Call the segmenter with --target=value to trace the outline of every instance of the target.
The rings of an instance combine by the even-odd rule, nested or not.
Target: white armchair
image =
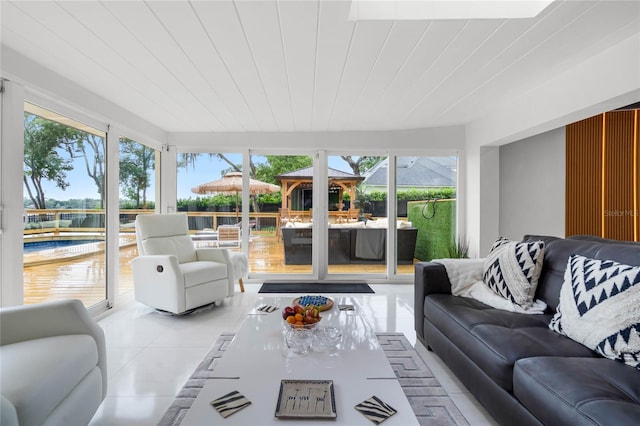
[[[198,307],[215,302],[218,306],[224,298],[234,295],[234,287],[233,269],[227,249],[217,248],[196,248],[188,232],[188,223],[186,214],[152,214],[136,216],[136,235],[139,256],[132,260],[135,300],[159,310],[180,314]]]
[[[62,300],[36,304],[11,307],[0,309],[0,424],[4,426],[17,425],[87,425],[106,396],[107,388],[106,349],[104,333],[79,300]]]

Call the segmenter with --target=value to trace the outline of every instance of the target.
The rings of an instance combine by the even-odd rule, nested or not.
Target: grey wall
[[[532,137],[504,145],[500,147],[499,222],[499,235],[516,240],[520,239],[526,234],[552,235],[564,237],[565,233],[565,128],[561,127]]]

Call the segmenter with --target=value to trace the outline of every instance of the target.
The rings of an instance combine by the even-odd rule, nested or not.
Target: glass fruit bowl
[[[342,338],[342,332],[338,328],[332,327],[319,327],[314,330],[314,336],[312,346],[315,351],[322,352],[331,352],[335,351]]]
[[[312,306],[305,306],[296,305],[285,307],[282,311],[283,322],[286,329],[306,329],[310,330],[316,327],[316,325],[322,320],[319,314],[320,310],[316,307]]]

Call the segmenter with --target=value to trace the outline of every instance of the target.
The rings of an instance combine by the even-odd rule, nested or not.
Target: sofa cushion
[[[572,425],[637,425],[640,418],[640,372],[626,365],[602,358],[574,358],[540,357],[518,360],[514,370],[514,394],[527,409],[536,415],[543,424]]]
[[[543,300],[554,312],[557,308],[561,289],[564,279],[564,274],[569,256],[575,254],[595,259],[606,260],[608,259],[634,266],[640,266],[640,246],[610,243],[604,244],[599,242],[563,239],[559,239],[552,237],[543,237],[534,235],[525,237],[523,241],[536,240],[545,240],[545,247],[544,260],[536,294],[536,298]]]
[[[485,261],[483,273],[483,280],[492,291],[511,302],[526,308],[532,305],[542,266],[544,250],[544,242],[540,241],[524,242],[517,242],[499,237],[492,247]]]
[[[549,315],[530,315],[514,313],[493,308],[472,299],[441,294],[431,294],[425,298],[424,306],[425,318],[445,335],[498,385],[508,391],[512,390],[513,365],[517,360],[533,356],[559,355],[563,356],[592,357],[596,356],[594,352],[575,342],[548,329]]]
[[[189,287],[216,280],[224,279],[228,277],[227,265],[223,263],[207,261],[198,261],[194,262],[181,263],[179,266],[183,274],[185,283],[185,287]]]
[[[42,424],[48,416],[87,374],[97,367],[98,361],[98,350],[94,339],[88,335],[63,335],[32,340],[0,346],[1,359],[0,371],[2,395],[14,406],[21,424]]]
[[[640,267],[634,267],[612,261],[596,260],[573,254],[569,259],[565,273],[564,283],[562,287],[558,309],[550,324],[550,328],[584,345],[610,359],[623,362],[640,370],[640,294]]]

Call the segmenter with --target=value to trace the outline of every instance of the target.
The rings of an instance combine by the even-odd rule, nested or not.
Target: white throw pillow
[[[623,362],[640,370],[640,266],[631,266],[608,260],[597,260],[578,255],[571,255],[568,261],[561,290],[559,306],[548,327],[576,341],[608,358]]]
[[[483,278],[484,283],[496,294],[524,308],[528,308],[532,305],[542,267],[544,252],[544,241],[524,242],[516,242],[500,237],[493,245],[484,263]]]

